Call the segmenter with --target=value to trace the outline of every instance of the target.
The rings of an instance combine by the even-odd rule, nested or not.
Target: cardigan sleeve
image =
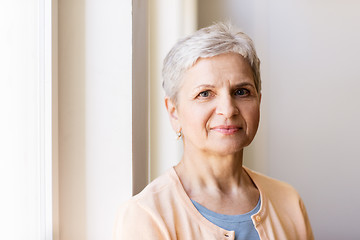
[[[304,219],[304,224],[305,228],[304,231],[305,235],[306,235],[304,239],[311,240],[315,239],[314,238],[314,237],[310,223],[310,221],[304,204],[301,198],[300,199],[300,208],[301,208]]]
[[[141,206],[135,201],[130,201],[119,208],[118,212],[113,235],[113,240],[129,240],[133,239],[140,240],[170,240],[169,234],[166,229],[162,221]]]

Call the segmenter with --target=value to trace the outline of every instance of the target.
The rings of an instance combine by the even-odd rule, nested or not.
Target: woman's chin
[[[214,143],[212,148],[214,152],[217,152],[218,154],[225,155],[229,155],[234,154],[241,153],[245,147],[249,145],[251,141],[245,141],[245,139],[241,140],[233,141],[222,141],[218,143]]]
[[[215,155],[223,156],[227,156],[232,155],[242,154],[244,146],[239,145],[229,146],[223,146],[219,145],[211,149],[211,153]]]

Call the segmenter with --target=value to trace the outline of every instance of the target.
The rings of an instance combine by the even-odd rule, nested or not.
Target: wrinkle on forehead
[[[234,53],[228,53],[219,55],[209,58],[200,58],[192,68],[191,68],[185,73],[184,80],[185,81],[190,78],[189,84],[194,85],[194,87],[207,84],[212,85],[226,85],[230,86],[233,81],[235,82],[232,84],[237,84],[238,82],[247,81],[252,84],[254,84],[253,76],[252,71],[250,66],[247,62],[241,55]]]

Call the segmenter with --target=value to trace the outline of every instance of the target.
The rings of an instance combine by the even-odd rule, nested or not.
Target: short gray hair
[[[207,58],[226,53],[234,52],[240,54],[248,62],[251,67],[254,81],[257,92],[260,93],[261,89],[260,64],[260,60],[257,56],[255,48],[251,39],[244,33],[239,31],[229,23],[217,23],[208,27],[200,29],[191,35],[179,40],[165,57],[162,71],[163,81],[163,87],[167,96],[176,102],[177,98],[177,94],[181,86],[183,76],[185,72],[194,65],[199,58]]]

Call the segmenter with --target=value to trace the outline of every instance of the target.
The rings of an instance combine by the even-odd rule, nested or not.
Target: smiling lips
[[[232,125],[219,125],[221,126],[217,126],[212,128],[211,129],[215,131],[226,135],[230,135],[235,133],[238,132],[241,128],[240,126]]]

